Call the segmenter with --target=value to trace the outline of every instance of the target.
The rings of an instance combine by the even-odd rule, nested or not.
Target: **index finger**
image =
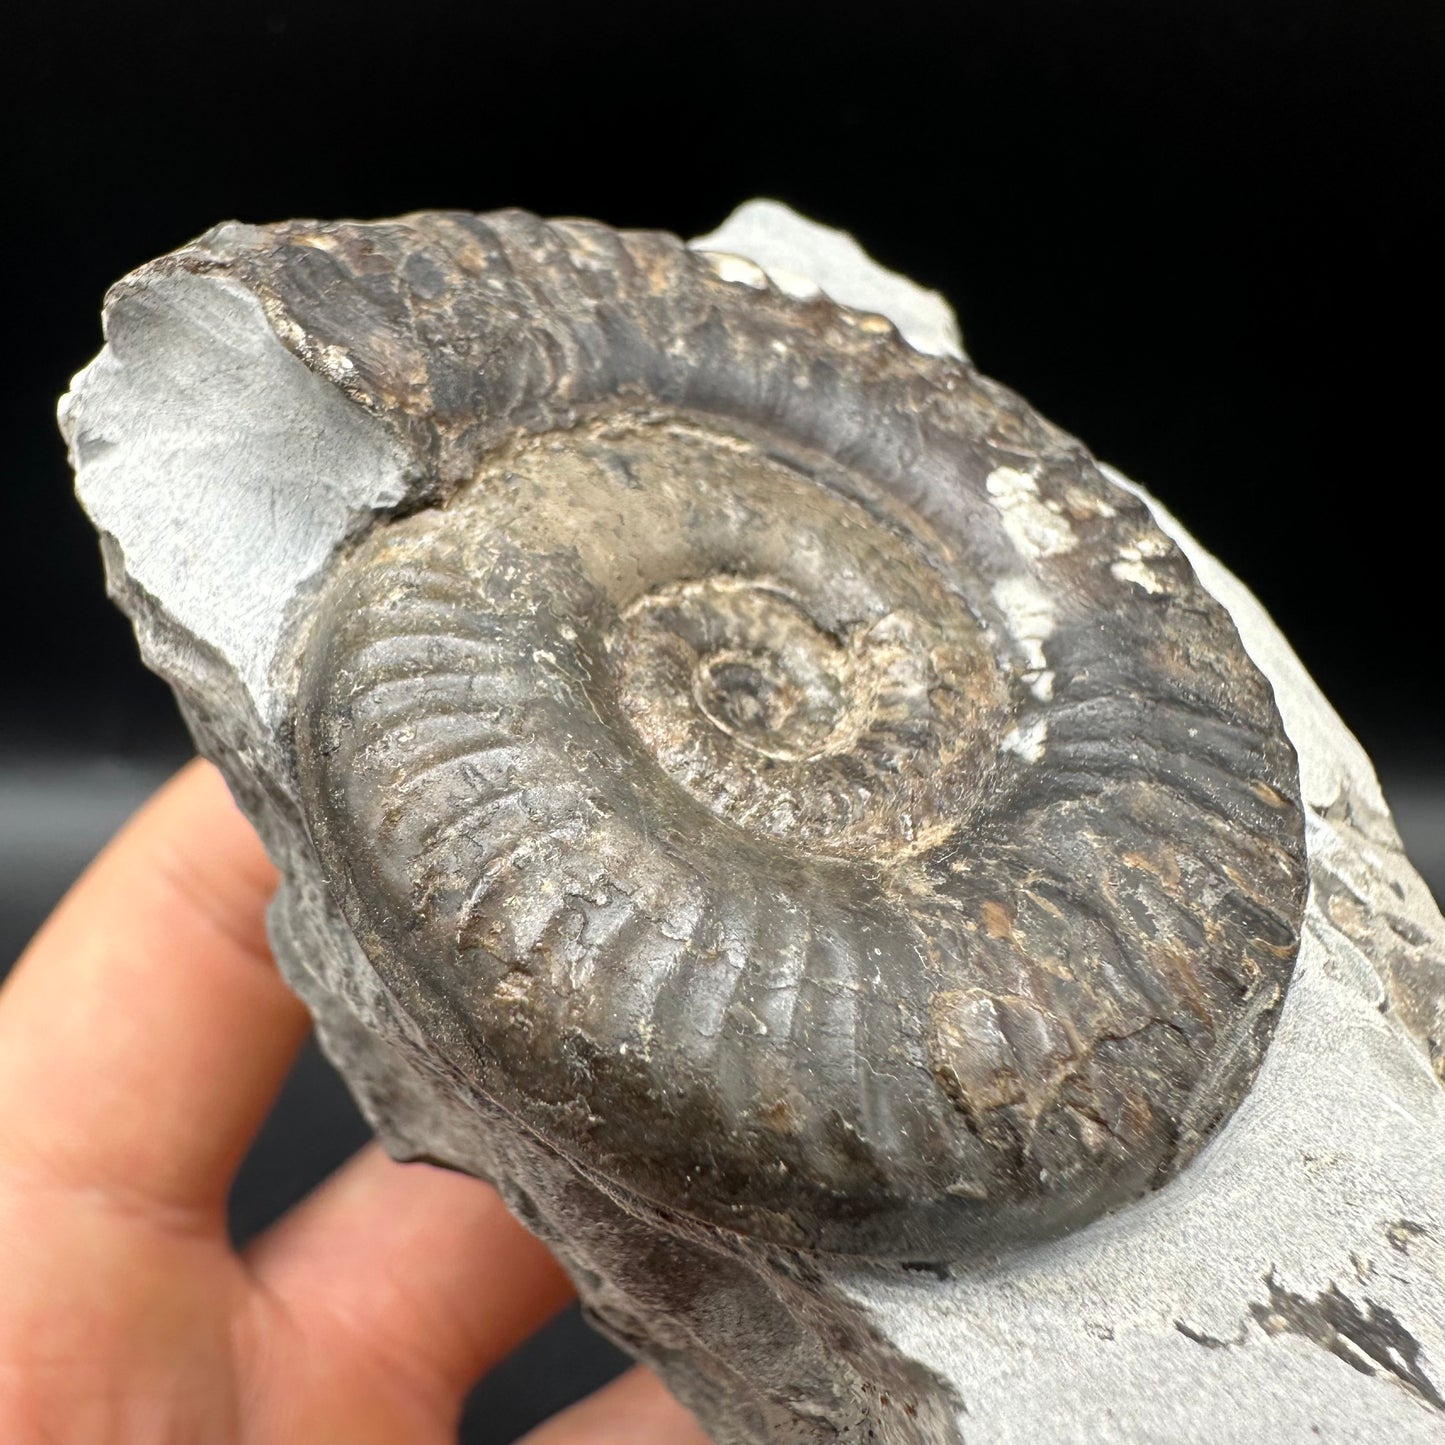
[[[87,870],[31,944],[0,993],[0,1169],[16,1170],[54,1185],[94,1191],[132,1207],[200,1212],[219,1226],[229,1184],[308,1030],[307,1012],[278,976],[267,948],[263,915],[277,876],[214,767],[200,761],[187,766],[146,805]]]

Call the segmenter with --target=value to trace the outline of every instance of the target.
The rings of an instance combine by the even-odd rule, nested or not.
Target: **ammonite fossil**
[[[367,405],[385,405],[415,430],[435,472],[429,506],[376,524],[335,564],[302,646],[298,748],[308,825],[348,922],[376,969],[456,1072],[616,1197],[786,1246],[891,1259],[941,1259],[1069,1228],[1144,1193],[1177,1171],[1240,1100],[1259,1064],[1298,949],[1304,851],[1295,764],[1266,685],[1219,607],[1140,502],[1102,476],[1087,452],[964,362],[915,353],[883,319],[781,294],[755,268],[692,253],[671,237],[507,214],[335,229],[269,281],[295,314],[343,268],[359,300],[331,374]]]

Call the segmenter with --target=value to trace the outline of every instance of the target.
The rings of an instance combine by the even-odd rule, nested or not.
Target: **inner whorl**
[[[727,341],[687,334],[672,347],[713,379],[638,395],[636,358],[657,317],[620,308],[604,327],[628,384],[513,429],[442,504],[375,526],[333,569],[303,650],[298,744],[308,823],[345,915],[373,963],[458,1075],[609,1187],[630,1198],[784,1245],[897,1259],[949,1257],[1070,1227],[1140,1195],[1178,1169],[1238,1103],[1260,1061],[1298,949],[1304,850],[1294,760],[1269,694],[1228,620],[1145,510],[1005,392],[982,388],[965,365],[915,358],[893,337],[872,337],[872,362],[838,354],[816,311],[719,283],[693,258],[676,284],[706,295]],[[780,376],[823,388],[810,426],[791,425],[807,398],[780,392]],[[848,446],[823,446],[815,413],[851,417]],[[898,371],[907,371],[910,448],[897,448]],[[873,408],[878,446],[861,444]],[[586,363],[606,376],[605,347]]]

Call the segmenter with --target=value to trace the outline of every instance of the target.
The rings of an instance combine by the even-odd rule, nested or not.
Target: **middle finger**
[[[246,1259],[258,1281],[280,1297],[307,1337],[325,1348],[374,1357],[425,1394],[458,1403],[476,1380],[556,1314],[573,1296],[569,1280],[545,1247],[509,1214],[496,1191],[478,1180],[423,1164],[397,1164],[375,1144],[366,1148],[250,1247]]]

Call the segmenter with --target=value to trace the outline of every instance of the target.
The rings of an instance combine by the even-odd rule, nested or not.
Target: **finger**
[[[44,1182],[98,1194],[127,1206],[199,1214],[219,1224],[229,1183],[308,1029],[306,1011],[274,969],[265,939],[264,911],[276,874],[213,767],[195,762],[181,771],[138,813],[81,877],[28,949],[0,994],[0,1168],[28,1171]]]
[[[636,1367],[559,1414],[523,1438],[519,1445],[709,1445],[694,1417],[669,1394],[654,1374],[642,1367]]]
[[[246,1257],[257,1280],[285,1306],[306,1337],[338,1359],[338,1351],[374,1356],[377,1366],[411,1379],[423,1395],[455,1408],[474,1382],[568,1303],[573,1289],[549,1251],[508,1213],[496,1191],[478,1180],[423,1164],[397,1165],[374,1144],[361,1152],[252,1246]]]

